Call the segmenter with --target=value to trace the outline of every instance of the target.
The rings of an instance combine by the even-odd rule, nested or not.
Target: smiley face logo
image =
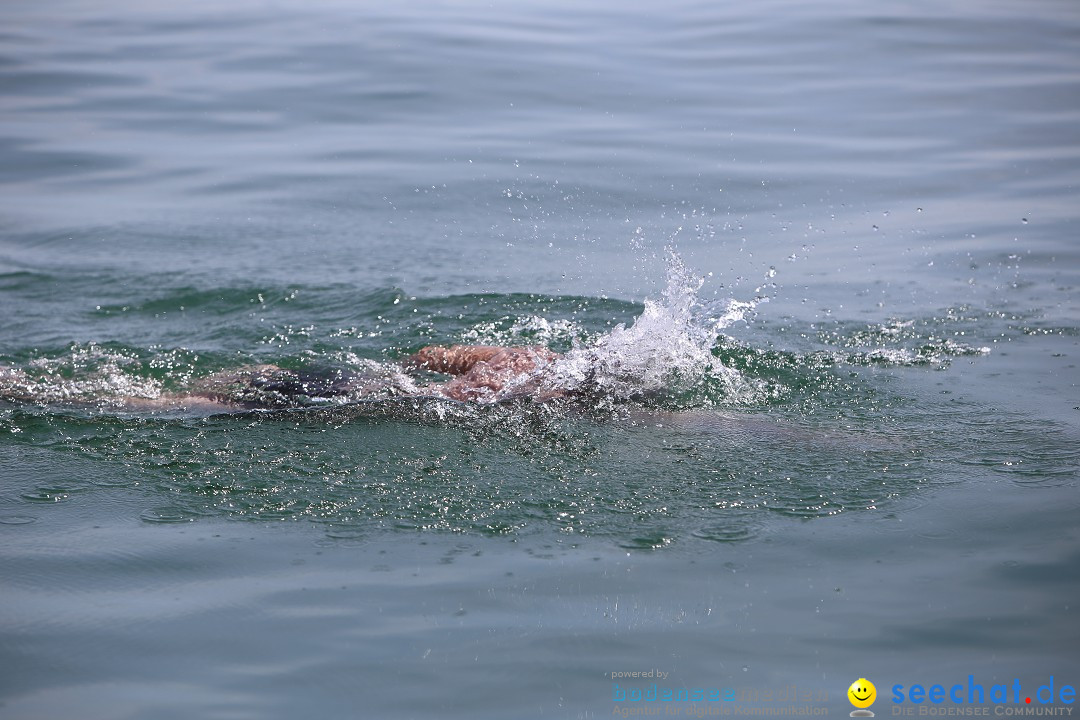
[[[867,708],[873,704],[876,698],[876,688],[871,682],[864,678],[860,678],[851,685],[848,690],[848,696],[849,700],[854,707],[861,709]]]

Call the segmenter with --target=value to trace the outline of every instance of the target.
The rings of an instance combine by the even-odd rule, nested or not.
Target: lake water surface
[[[589,3],[122,2],[6,1],[0,13],[0,364],[33,379],[36,402],[0,402],[0,718],[609,717],[626,708],[691,715],[794,707],[846,717],[848,685],[862,677],[878,685],[877,715],[924,706],[892,703],[892,686],[1021,683],[1025,693],[1080,683],[1080,495],[1080,6],[1070,0],[1025,2]],[[222,415],[125,411],[118,398],[179,390],[217,371],[262,362],[290,368],[386,366],[430,343],[542,344],[587,363],[580,371],[607,384],[587,402],[468,405],[421,397]],[[620,702],[619,691],[663,687],[732,689],[736,701]],[[664,679],[616,676],[654,670]]]

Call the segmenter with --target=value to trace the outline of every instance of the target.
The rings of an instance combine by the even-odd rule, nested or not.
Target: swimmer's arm
[[[558,355],[542,346],[514,347],[454,345],[449,347],[439,346],[427,346],[415,354],[405,359],[405,363],[435,372],[459,376],[468,374],[481,362],[490,364],[492,369],[497,371],[530,372],[540,364],[552,361]]]
[[[443,346],[427,346],[405,359],[406,363],[434,372],[452,375],[462,375],[468,372],[479,362],[487,362],[497,354],[506,350],[506,348],[494,346],[476,346],[454,345],[449,347]]]

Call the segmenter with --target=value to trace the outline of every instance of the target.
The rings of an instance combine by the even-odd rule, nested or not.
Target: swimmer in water
[[[408,358],[408,362],[424,370],[454,376],[449,382],[429,386],[436,394],[463,402],[533,396],[544,401],[565,396],[565,391],[545,387],[542,371],[558,358],[558,354],[542,346],[514,347],[454,345],[449,347],[428,346]]]
[[[247,366],[231,371],[223,371],[197,381],[185,392],[163,392],[146,396],[124,395],[72,402],[68,393],[55,391],[40,381],[35,381],[23,370],[0,366],[0,398],[13,401],[71,405],[99,404],[133,410],[197,410],[215,412],[257,409],[280,409],[302,407],[328,402],[345,402],[403,396],[444,398],[461,402],[486,403],[529,397],[544,401],[569,396],[568,392],[547,383],[544,372],[560,355],[542,346],[515,347],[453,345],[449,346],[428,346],[402,360],[399,366],[372,364],[368,371],[347,369],[286,369],[270,364]],[[419,384],[399,370],[403,368],[407,371],[422,371],[451,376],[448,381]]]

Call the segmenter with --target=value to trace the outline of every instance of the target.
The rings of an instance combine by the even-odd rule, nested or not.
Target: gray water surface
[[[762,695],[794,687],[815,697],[803,705],[840,717],[852,710],[845,691],[859,677],[877,684],[877,716],[917,705],[891,703],[892,686],[966,683],[1078,684],[1080,358],[1080,8],[1071,2],[606,3],[229,3],[11,2],[0,8],[0,362],[28,373],[50,392],[47,402],[0,402],[0,718],[611,717],[614,673],[661,670],[672,687],[734,688],[738,703],[670,704],[682,714],[777,707]],[[390,363],[428,343],[543,344],[561,352],[610,342],[622,324],[635,342],[608,352],[636,383],[674,363],[665,391],[555,407],[531,402],[475,408],[425,399],[221,416],[124,412],[110,398],[182,389],[219,370],[260,362],[295,368]],[[678,321],[643,330],[656,306]],[[703,371],[691,341],[710,329]]]

